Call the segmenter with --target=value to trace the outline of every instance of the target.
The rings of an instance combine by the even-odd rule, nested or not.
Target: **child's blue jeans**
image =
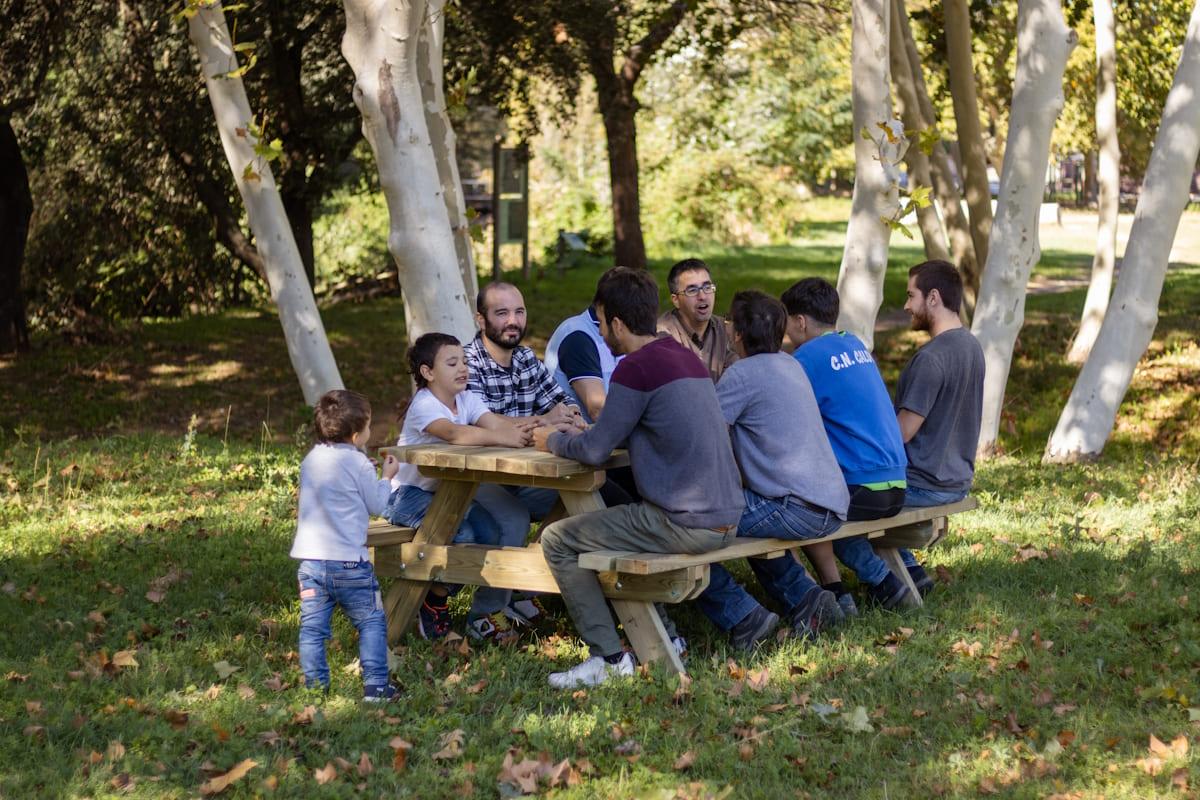
[[[302,560],[298,569],[300,600],[299,660],[307,686],[327,688],[331,681],[325,650],[326,643],[331,637],[331,619],[335,606],[339,606],[358,630],[360,660],[364,687],[386,686],[388,682],[387,629],[379,585],[370,562],[364,561],[351,562],[320,560]]]
[[[433,493],[412,485],[404,485],[393,491],[383,515],[391,524],[415,528],[420,526],[433,499]],[[500,544],[501,534],[500,527],[490,513],[477,503],[473,501],[453,541],[460,544],[472,544],[495,545]]]

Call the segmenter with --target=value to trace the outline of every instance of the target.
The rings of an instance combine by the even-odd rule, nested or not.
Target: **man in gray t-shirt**
[[[930,506],[953,502],[965,497],[973,481],[975,455],[980,430],[984,371],[984,359],[981,347],[970,331],[963,327],[959,315],[963,285],[957,269],[946,261],[932,260],[910,269],[905,310],[911,314],[913,330],[928,330],[932,337],[913,357],[902,371],[897,388],[895,406],[908,461],[905,506]],[[906,549],[902,553],[916,588],[925,596],[933,587],[933,581]]]

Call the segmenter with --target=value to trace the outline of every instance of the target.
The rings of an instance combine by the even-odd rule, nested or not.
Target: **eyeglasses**
[[[693,285],[687,287],[687,288],[677,292],[671,293],[677,295],[682,294],[691,297],[695,297],[700,294],[715,294],[717,287],[715,283],[711,282],[707,282],[699,286]]]

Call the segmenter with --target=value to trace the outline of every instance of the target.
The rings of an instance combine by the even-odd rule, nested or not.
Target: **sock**
[[[847,592],[842,581],[837,581],[826,584],[823,584],[821,588],[825,590],[831,591],[834,595],[839,597]]]
[[[424,602],[432,608],[445,608],[448,604],[448,596],[443,594],[442,595],[436,594],[431,589],[427,594]]]
[[[620,662],[623,658],[625,654],[624,651],[619,651],[615,653],[603,657],[606,663],[612,664],[616,664]]]

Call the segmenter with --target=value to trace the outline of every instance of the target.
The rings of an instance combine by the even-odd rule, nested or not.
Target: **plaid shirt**
[[[523,417],[545,414],[559,403],[573,404],[531,349],[523,346],[516,347],[513,351],[511,368],[505,368],[494,360],[486,349],[480,333],[464,348],[469,370],[468,389],[481,396],[492,412],[513,417]]]

